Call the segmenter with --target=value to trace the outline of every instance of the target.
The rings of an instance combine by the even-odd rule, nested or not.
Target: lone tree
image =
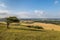
[[[17,23],[21,22],[20,21],[17,17],[13,16],[14,17],[7,17],[6,20],[8,30],[9,28],[10,23],[14,23],[12,22]]]

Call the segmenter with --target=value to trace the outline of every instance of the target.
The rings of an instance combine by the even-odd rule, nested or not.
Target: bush
[[[30,28],[42,29],[43,29],[43,27],[37,26],[26,26]]]
[[[26,26],[31,28],[33,27],[31,26]]]
[[[32,26],[35,28],[39,29],[43,29],[43,27],[37,26]]]

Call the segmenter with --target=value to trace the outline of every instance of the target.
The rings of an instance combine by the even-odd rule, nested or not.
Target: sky
[[[19,18],[60,18],[60,0],[0,0],[0,18],[2,18],[10,16],[17,16]]]

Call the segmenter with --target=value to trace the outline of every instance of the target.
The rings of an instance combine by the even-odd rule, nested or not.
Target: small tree
[[[13,16],[14,17],[10,17],[6,18],[7,28],[9,28],[10,23],[16,22],[14,23],[19,23],[20,21],[17,17]]]

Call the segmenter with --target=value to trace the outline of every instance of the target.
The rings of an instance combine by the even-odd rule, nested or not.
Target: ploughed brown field
[[[45,30],[49,30],[60,31],[60,25],[50,24],[45,23],[41,23],[35,22],[37,23],[27,24],[25,23],[21,25],[29,26],[27,25],[32,26],[40,26],[44,28]]]

